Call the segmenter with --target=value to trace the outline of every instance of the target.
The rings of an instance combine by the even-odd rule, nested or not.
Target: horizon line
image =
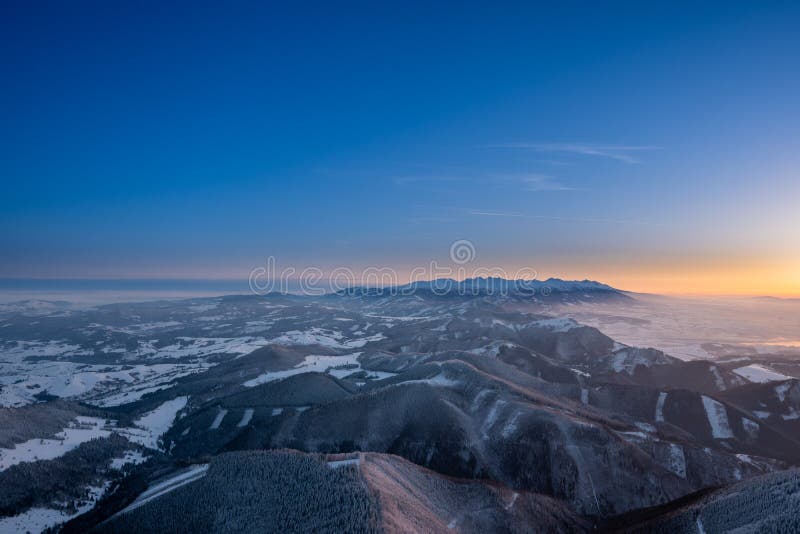
[[[800,299],[800,292],[790,293],[771,293],[757,292],[742,293],[683,291],[679,290],[660,292],[624,289],[600,280],[588,278],[579,279],[562,278],[555,276],[544,278],[522,279],[513,279],[498,277],[435,278],[414,280],[414,283],[425,282],[432,282],[438,280],[454,280],[458,282],[470,279],[491,278],[498,278],[510,281],[535,281],[544,282],[551,279],[572,282],[590,281],[607,285],[620,292],[646,296],[659,296],[693,298],[711,297],[726,298],[772,298],[780,300],[791,300]],[[239,282],[247,285],[248,277],[216,277],[212,278],[202,277],[29,277],[1,276],[0,281],[0,291],[22,291],[29,290],[40,291],[44,289],[2,287],[2,283],[17,282],[162,282],[224,282],[228,283]],[[289,278],[290,281],[299,281],[301,278]],[[413,282],[407,281],[397,285],[405,285]]]

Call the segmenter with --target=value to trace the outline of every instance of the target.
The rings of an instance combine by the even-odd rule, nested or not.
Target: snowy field
[[[278,337],[271,340],[271,343],[286,345],[317,345],[328,348],[337,349],[350,349],[363,347],[367,343],[384,339],[382,334],[347,340],[341,331],[329,330],[315,327],[305,331],[292,330]]]
[[[133,428],[125,428],[116,430],[131,441],[152,449],[160,449],[159,438],[170,429],[179,411],[186,407],[188,401],[188,397],[182,396],[163,403],[159,407],[136,420]]]
[[[176,379],[207,370],[215,364],[205,361],[209,356],[222,354],[237,358],[267,344],[265,339],[246,338],[180,338],[174,343],[161,348],[154,348],[154,342],[147,342],[148,351],[132,354],[136,357],[132,362],[107,365],[86,364],[69,361],[77,356],[85,356],[89,351],[73,345],[49,342],[11,342],[0,346],[0,406],[15,407],[34,402],[36,394],[45,393],[58,397],[84,400],[97,406],[116,406],[137,401],[145,394],[171,387]],[[166,360],[181,360],[181,363],[160,363]],[[140,363],[142,358],[151,359],[154,363]],[[126,357],[124,353],[119,353],[119,359],[124,361]]]
[[[732,370],[733,372],[745,378],[751,382],[763,383],[773,381],[781,381],[790,379],[790,377],[767,368],[761,365],[754,364]]]
[[[64,511],[50,508],[32,508],[18,515],[0,518],[0,534],[39,533],[47,529],[76,517],[92,509],[100,498],[105,494],[107,487],[89,487],[89,499],[73,513],[68,513]]]
[[[350,354],[338,356],[320,355],[310,355],[305,357],[303,362],[292,368],[284,370],[264,373],[244,383],[244,387],[251,387],[303,373],[314,372],[322,373],[326,372],[338,378],[344,377],[363,370],[358,359],[362,352],[357,352]],[[392,376],[397,373],[374,371],[367,371],[369,378],[378,380]]]
[[[74,449],[83,443],[95,438],[108,437],[112,432],[106,420],[91,417],[79,416],[52,439],[32,439],[25,442],[16,444],[13,449],[0,449],[0,471],[4,470],[19,463],[53,459],[61,456]]]
[[[186,406],[188,398],[184,396],[166,402],[135,421],[133,427],[118,427],[115,421],[83,416],[79,416],[53,438],[36,438],[17,444],[12,448],[0,449],[0,471],[21,463],[58,458],[82,444],[93,439],[107,437],[113,433],[124,435],[131,441],[152,449],[159,449],[159,439],[172,425],[178,412]],[[120,459],[115,465],[120,467],[126,463],[135,462],[140,458],[139,453],[132,453],[128,459]]]

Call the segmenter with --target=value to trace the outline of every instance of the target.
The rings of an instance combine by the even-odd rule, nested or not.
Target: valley
[[[81,309],[38,303],[19,303],[0,312],[0,533],[56,527],[71,532],[180,531],[183,520],[194,529],[215,531],[340,529],[363,532],[425,530],[433,532],[632,530],[660,527],[701,516],[711,525],[722,503],[732,502],[724,492],[739,485],[780,484],[789,500],[797,499],[800,456],[800,384],[793,354],[734,349],[733,343],[710,358],[679,358],[658,349],[629,345],[580,320],[617,309],[617,318],[643,304],[636,297],[596,283],[567,282],[539,298],[515,289],[498,295],[485,291],[485,283],[472,282],[471,292],[438,292],[425,287],[386,296],[367,289],[313,297],[285,294],[245,295],[104,305]],[[314,503],[320,510],[311,524],[298,503]],[[743,528],[754,521],[742,511]],[[755,501],[737,507],[762,506]]]

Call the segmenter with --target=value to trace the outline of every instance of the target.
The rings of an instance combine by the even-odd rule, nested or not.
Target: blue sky
[[[350,266],[387,265],[402,269],[447,256],[451,241],[470,239],[478,251],[476,264],[510,269],[528,265],[544,275],[595,278],[638,290],[701,291],[714,281],[727,280],[724,291],[745,287],[761,293],[753,278],[782,279],[786,293],[800,292],[800,225],[800,31],[800,4],[788,2],[665,3],[451,4],[299,4],[291,8],[240,2],[224,8],[210,3],[59,3],[5,2],[1,8],[2,86],[0,233],[0,277],[242,278],[270,254],[286,265]]]

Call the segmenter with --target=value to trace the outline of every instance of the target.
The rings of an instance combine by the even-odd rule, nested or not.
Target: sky
[[[272,256],[280,268],[392,267],[404,276],[433,261],[448,265],[451,243],[466,239],[474,249],[469,269],[533,270],[539,278],[595,279],[632,291],[668,293],[800,295],[800,9],[798,2],[710,2],[344,3],[88,2],[7,2],[0,3],[0,278],[75,278],[242,279]]]

